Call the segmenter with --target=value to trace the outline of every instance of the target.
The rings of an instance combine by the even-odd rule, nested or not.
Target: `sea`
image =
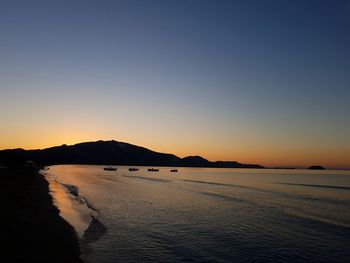
[[[137,262],[341,262],[350,262],[350,171],[322,170],[247,169],[186,168],[156,167],[160,171],[148,171],[149,167],[139,166],[137,171],[129,171],[129,166],[114,166],[117,171],[105,171],[104,166],[90,165],[55,165],[42,172],[49,182],[50,190],[54,203],[60,211],[60,215],[74,227],[79,238],[83,261],[88,263]],[[177,168],[177,172],[170,171]]]

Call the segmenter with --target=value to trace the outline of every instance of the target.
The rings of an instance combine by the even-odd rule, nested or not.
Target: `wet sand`
[[[0,205],[1,209],[0,224],[0,240],[1,262],[5,263],[10,262],[48,262],[81,263],[79,245],[77,237],[73,227],[60,217],[58,209],[53,205],[51,195],[50,197],[47,181],[37,172],[15,169],[0,168]]]

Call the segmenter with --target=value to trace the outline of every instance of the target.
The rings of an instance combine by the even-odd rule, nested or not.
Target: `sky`
[[[173,153],[179,156],[200,155],[210,160],[233,160],[270,166],[297,166],[322,165],[333,168],[350,168],[350,2],[346,0],[278,0],[206,1],[202,0],[76,1],[30,1],[2,0],[0,11],[0,149],[13,148],[33,149],[96,140],[117,140],[143,146],[157,151]]]

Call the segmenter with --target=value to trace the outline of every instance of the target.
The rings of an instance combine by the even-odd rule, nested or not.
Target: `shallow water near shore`
[[[103,166],[83,165],[57,165],[44,172],[50,183],[51,193],[63,217],[73,225],[81,238],[82,256],[85,262],[204,262],[264,262],[268,261],[283,262],[346,262],[350,256],[350,171],[267,170],[241,169],[186,168],[179,168],[177,173],[170,172],[171,168],[160,167],[158,172],[149,172],[146,167],[138,167],[139,171],[130,172],[126,166],[116,166],[118,171],[104,171]]]

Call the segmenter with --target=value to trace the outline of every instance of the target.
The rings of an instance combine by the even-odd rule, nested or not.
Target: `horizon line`
[[[199,155],[187,155],[184,157],[180,157],[172,153],[166,152],[161,152],[153,150],[143,146],[133,144],[128,142],[120,141],[114,139],[110,139],[108,140],[99,140],[87,141],[79,142],[71,144],[66,144],[64,143],[60,145],[56,145],[47,147],[31,149],[19,147],[15,148],[12,148],[0,149],[0,151],[11,150],[24,150],[28,151],[37,150],[42,150],[56,147],[67,146],[72,146],[85,143],[107,142],[112,142],[123,143],[140,147],[147,149],[154,152],[165,154],[171,154],[176,156],[182,159],[188,157],[197,156],[205,159],[211,162],[238,162],[243,164],[247,164],[260,165],[259,163],[249,163],[233,160],[217,160],[213,161]],[[306,166],[292,165],[279,165],[275,166],[269,165],[266,166],[262,165],[263,166],[267,169],[282,169],[280,170],[287,169],[300,169],[298,170],[307,169],[311,166],[316,166],[313,164],[311,165]],[[346,167],[328,168],[322,165],[318,164],[315,164],[323,167],[327,170],[346,170],[344,171],[350,170],[350,167]]]

